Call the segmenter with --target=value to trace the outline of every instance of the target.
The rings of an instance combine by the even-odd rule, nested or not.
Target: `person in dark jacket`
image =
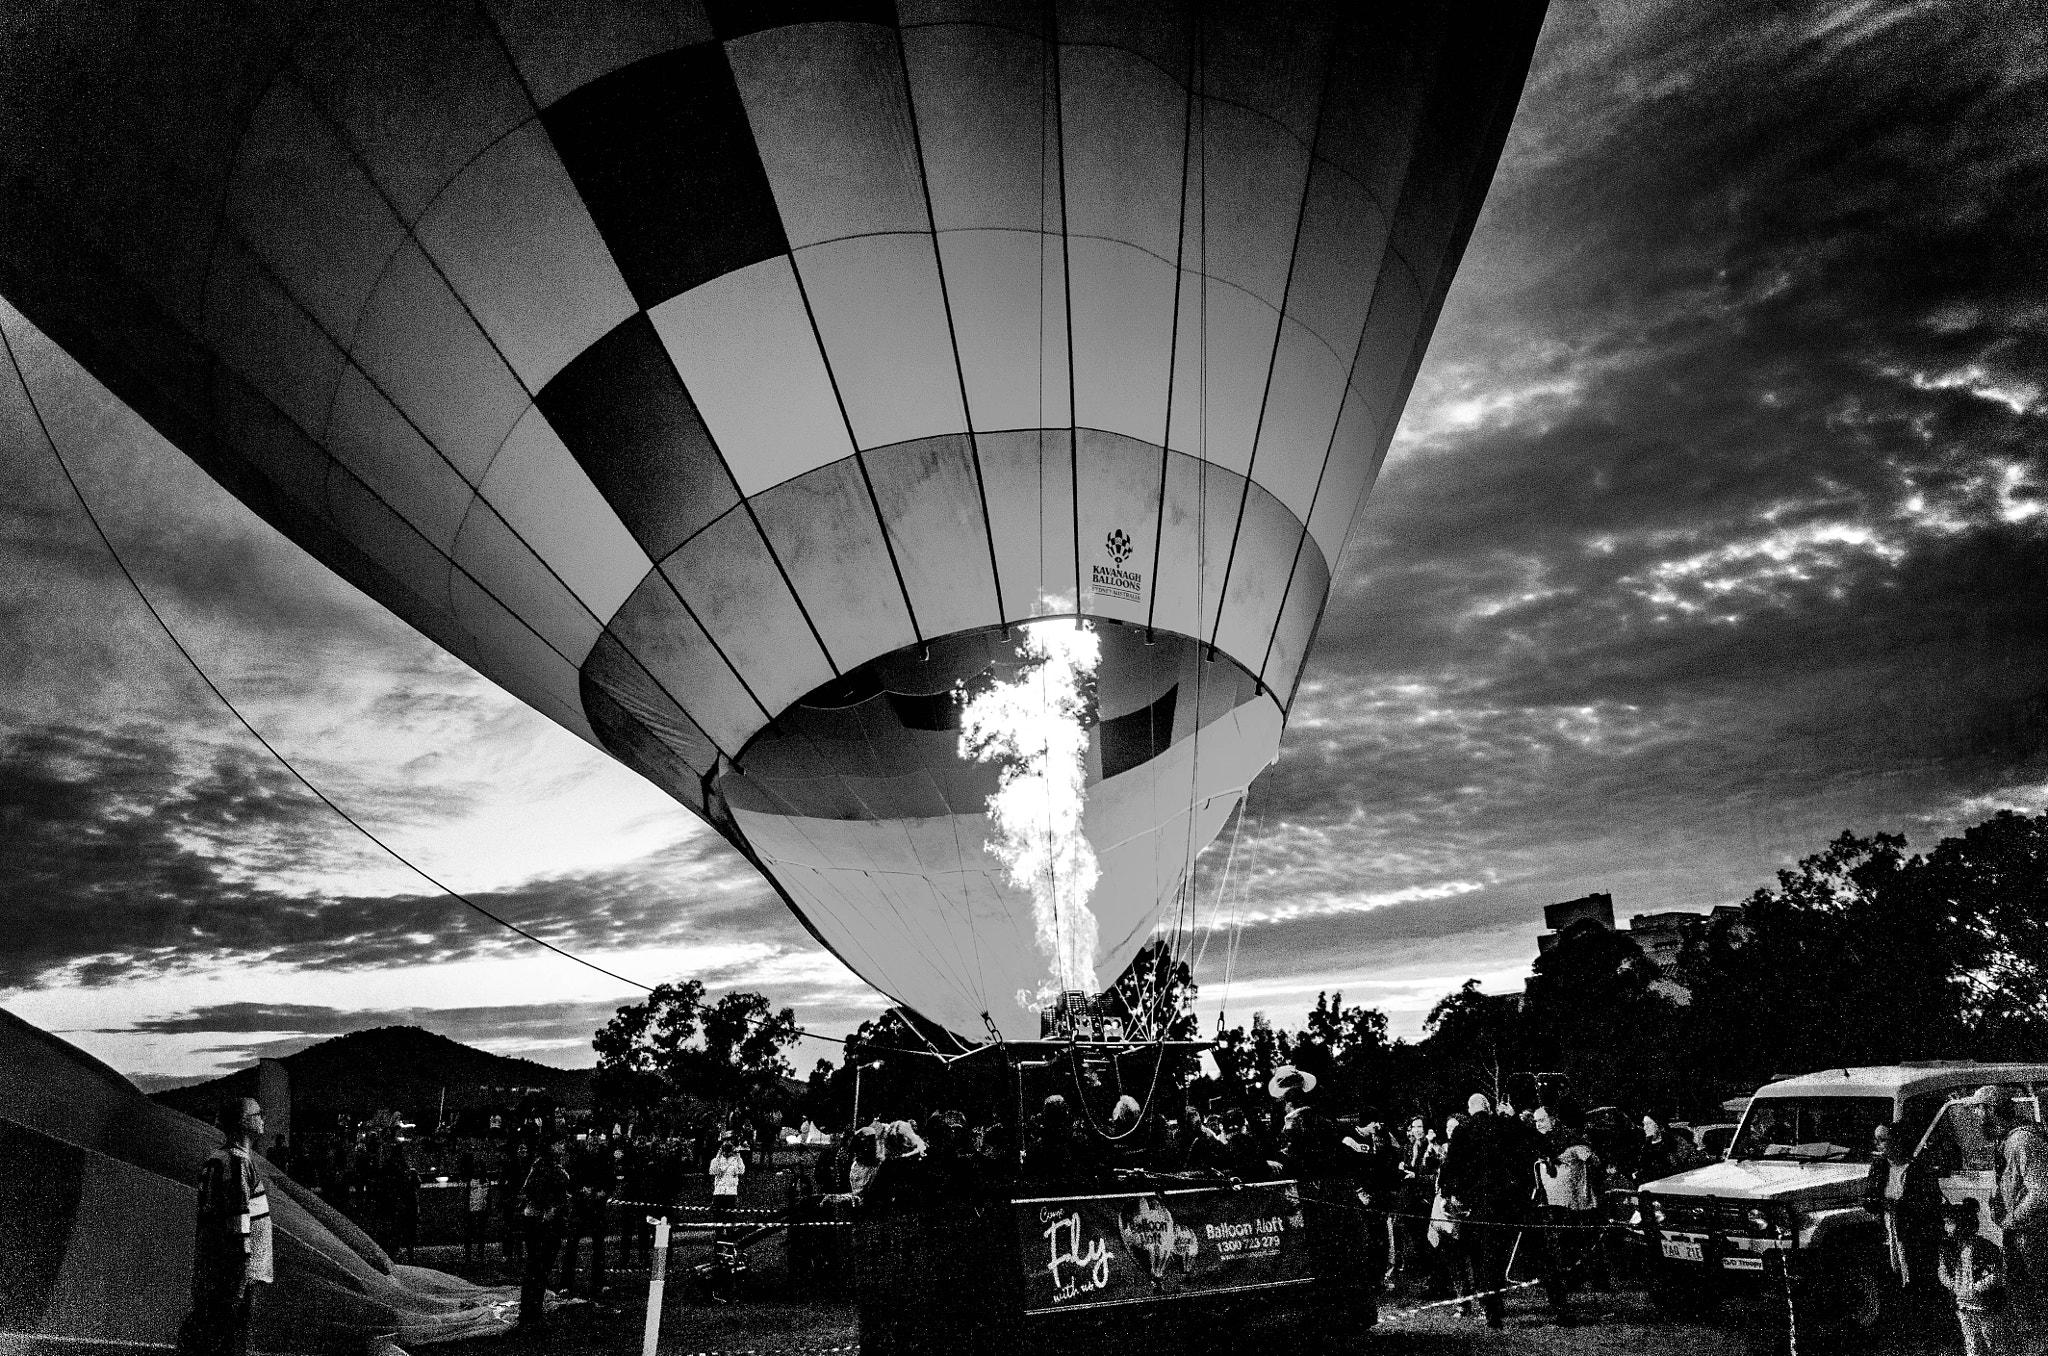
[[[413,1263],[418,1242],[419,1188],[418,1179],[402,1139],[394,1132],[386,1148],[380,1170],[380,1188],[385,1201],[384,1214],[388,1221],[389,1237],[388,1249],[396,1261],[402,1253],[404,1262]]]
[[[882,1137],[883,1158],[861,1195],[863,1211],[874,1214],[885,1214],[918,1209],[930,1198],[930,1166],[926,1160],[927,1147],[907,1120],[889,1124]]]
[[[500,1229],[502,1263],[508,1273],[523,1266],[525,1227],[523,1212],[522,1189],[532,1166],[532,1158],[524,1144],[515,1142],[499,1153],[497,1168],[498,1198],[501,1212]]]
[[[1873,1132],[1874,1157],[1864,1183],[1863,1206],[1884,1222],[1887,1260],[1901,1287],[1923,1294],[1931,1294],[1936,1281],[1935,1268],[1941,1241],[1942,1195],[1932,1161],[1914,1161],[1909,1140],[1902,1128],[1895,1123],[1876,1126]]]
[[[1641,1122],[1643,1137],[1636,1166],[1640,1181],[1645,1183],[1676,1175],[1704,1163],[1705,1159],[1687,1135],[1670,1129],[1671,1114],[1663,1108],[1651,1108],[1645,1112]]]
[[[251,1313],[258,1288],[273,1283],[273,1239],[266,1182],[254,1147],[263,1134],[262,1108],[254,1099],[234,1098],[222,1106],[220,1124],[228,1139],[204,1161],[198,1192],[192,1285],[193,1307],[182,1333],[185,1356],[247,1356]]]
[[[1373,1264],[1378,1270],[1383,1288],[1394,1285],[1401,1260],[1401,1219],[1404,1202],[1400,1150],[1388,1134],[1376,1111],[1366,1110],[1341,1141],[1349,1152],[1348,1171],[1356,1198],[1371,1218]]]
[[[552,1141],[532,1163],[519,1190],[524,1241],[524,1258],[519,1325],[520,1329],[537,1333],[545,1328],[545,1284],[551,1272],[566,1227],[570,1195],[570,1178],[565,1166],[567,1145],[559,1139]]]
[[[615,1181],[609,1149],[594,1136],[572,1160],[569,1169],[572,1191],[563,1254],[561,1287],[567,1294],[575,1294],[581,1239],[590,1238],[589,1299],[601,1299],[607,1272],[606,1246],[611,1197],[614,1193]]]
[[[1544,1153],[1534,1130],[1510,1114],[1495,1112],[1485,1094],[1474,1093],[1468,1102],[1468,1118],[1449,1142],[1437,1183],[1448,1205],[1466,1214],[1459,1231],[1489,1328],[1504,1327],[1507,1264],[1518,1236],[1538,1237],[1530,1226],[1536,1162]],[[1540,1275],[1556,1322],[1567,1326],[1574,1320],[1557,1269],[1537,1242]]]
[[[1028,1178],[1038,1181],[1056,1180],[1078,1175],[1084,1166],[1076,1132],[1080,1129],[1065,1097],[1057,1093],[1045,1097],[1040,1110],[1028,1121],[1024,1173]]]
[[[933,1202],[973,1203],[983,1200],[989,1193],[990,1179],[986,1163],[975,1151],[964,1113],[955,1110],[936,1112],[928,1121],[925,1129],[927,1189]]]
[[[1269,1082],[1268,1093],[1281,1103],[1282,1114],[1277,1149],[1280,1160],[1287,1174],[1298,1179],[1349,1179],[1353,1169],[1336,1127],[1310,1100],[1317,1081],[1313,1073],[1282,1065]]]

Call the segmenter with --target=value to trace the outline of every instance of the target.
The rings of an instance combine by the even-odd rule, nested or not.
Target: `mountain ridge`
[[[342,1034],[280,1058],[290,1077],[295,1126],[306,1128],[337,1115],[363,1119],[388,1109],[422,1125],[432,1125],[444,1102],[448,1113],[517,1100],[511,1089],[531,1089],[569,1108],[589,1107],[592,1070],[564,1070],[482,1050],[416,1026],[384,1026]],[[225,1098],[256,1095],[258,1067],[252,1066],[210,1080],[148,1094],[156,1102],[210,1121]]]

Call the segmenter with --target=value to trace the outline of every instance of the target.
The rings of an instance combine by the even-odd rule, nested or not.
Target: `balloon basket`
[[[1087,1350],[1188,1353],[1242,1348],[1247,1336],[1285,1342],[1302,1351],[1353,1340],[1376,1321],[1362,1220],[1342,1185],[1305,1182],[1216,1183],[1157,1178],[1019,1187],[1006,1198],[863,1220],[855,1228],[856,1291],[863,1356],[955,1356],[962,1352],[1023,1356]]]

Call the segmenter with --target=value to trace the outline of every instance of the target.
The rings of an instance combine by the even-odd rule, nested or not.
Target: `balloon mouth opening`
[[[1029,664],[1022,650],[1030,630],[1051,624],[1042,619],[957,633],[887,654],[814,689],[789,705],[720,770],[713,785],[730,807],[804,818],[872,821],[983,814],[999,785],[1000,766],[961,755],[959,743],[969,702],[999,682],[1014,682]],[[1090,621],[1102,658],[1086,691],[1086,785],[1129,774],[1257,693],[1256,679],[1233,661],[1205,662],[1207,649],[1198,639],[1160,630],[1148,639],[1143,628],[1092,617]]]

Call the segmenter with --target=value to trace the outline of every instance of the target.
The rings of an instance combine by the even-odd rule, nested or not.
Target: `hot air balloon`
[[[1280,740],[1353,515],[1379,466],[1504,140],[1543,10],[1528,0],[1384,6],[963,0],[541,4],[535,0],[388,0],[248,8],[205,0],[165,10],[92,0],[14,14],[0,50],[0,292],[247,505],[432,639],[701,815],[758,866],[814,935],[878,990],[955,1033],[1037,1036],[1033,994],[1113,976],[1135,955]],[[975,715],[977,701],[1068,680],[1072,749],[1051,773]],[[1004,786],[1033,775],[1064,787],[1073,834],[1050,846],[990,817]]]

